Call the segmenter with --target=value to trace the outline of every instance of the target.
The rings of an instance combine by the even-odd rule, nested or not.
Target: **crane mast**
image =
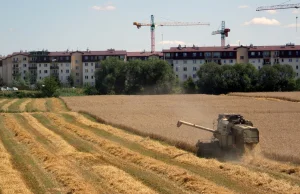
[[[228,37],[228,32],[229,34],[230,30],[229,28],[225,28],[225,21],[222,21],[221,26],[221,30],[214,31],[213,30],[212,35],[221,34],[221,46],[224,47],[225,47],[225,38]]]
[[[286,9],[296,8],[296,9],[300,8],[300,3],[296,4],[283,4],[279,5],[267,6],[262,6],[257,8],[256,11],[260,11],[271,10]]]
[[[155,30],[156,26],[189,26],[206,25],[210,25],[209,23],[197,22],[168,22],[158,23],[156,24],[154,20],[154,15],[151,15],[151,18],[150,23],[144,23],[134,22],[133,25],[134,25],[139,29],[143,26],[150,26],[151,36],[151,52],[155,52]]]

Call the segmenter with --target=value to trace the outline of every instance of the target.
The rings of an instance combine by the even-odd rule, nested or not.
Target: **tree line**
[[[162,94],[185,93],[220,94],[225,94],[231,92],[285,91],[300,91],[300,78],[296,79],[296,74],[290,65],[266,65],[258,70],[251,64],[220,65],[215,63],[208,63],[201,65],[197,73],[197,82],[190,77],[182,83],[176,77],[171,65],[167,62],[154,57],[147,60],[134,60],[125,62],[116,58],[110,58],[101,62],[101,66],[95,73],[95,86],[86,85],[83,89],[84,94],[89,95],[123,94],[127,95],[134,94]],[[50,77],[37,82],[36,88],[46,96],[59,96],[57,90],[62,86],[57,77]],[[28,88],[32,81],[30,75],[26,75],[24,80],[19,76],[14,80],[13,85],[24,89]],[[68,85],[73,88],[74,82],[74,76],[71,75],[68,80]]]

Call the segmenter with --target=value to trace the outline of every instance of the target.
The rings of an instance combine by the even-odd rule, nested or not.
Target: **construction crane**
[[[154,15],[151,15],[151,22],[149,23],[144,23],[134,22],[133,25],[134,25],[139,29],[143,26],[150,26],[151,34],[151,51],[152,53],[155,52],[155,30],[156,26],[188,26],[205,25],[210,25],[209,23],[197,22],[173,22],[155,23],[154,20]]]
[[[221,30],[214,31],[213,30],[212,35],[221,34],[221,46],[224,47],[225,47],[225,37],[228,37],[228,32],[229,34],[230,30],[229,28],[225,28],[225,21],[222,21],[221,28]]]
[[[296,9],[300,8],[300,3],[296,4],[284,4],[269,6],[262,6],[257,8],[256,11],[260,11],[271,10],[283,9],[287,9],[296,8]]]

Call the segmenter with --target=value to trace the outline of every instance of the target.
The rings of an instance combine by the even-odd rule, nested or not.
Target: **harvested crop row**
[[[11,162],[11,158],[9,154],[5,148],[4,147],[1,141],[0,142],[0,189],[0,193],[31,193],[22,179],[22,178],[19,172],[15,170]]]
[[[66,109],[62,103],[62,101],[60,99],[56,98],[51,98],[52,105],[51,110],[53,112],[57,112],[66,111]]]
[[[85,169],[88,168],[90,169],[88,171],[97,173],[98,176],[103,177],[107,180],[113,180],[119,177],[119,181],[114,184],[109,183],[111,182],[105,181],[101,181],[101,186],[104,186],[105,188],[109,188],[112,192],[121,193],[154,193],[154,191],[132,178],[132,177],[121,170],[115,168],[114,173],[110,174],[103,175],[103,172],[98,170],[94,171],[93,169],[102,169],[101,163],[105,163],[101,159],[100,155],[79,152],[76,150],[58,135],[48,129],[38,122],[36,118],[32,117],[29,113],[23,113],[22,115],[28,120],[33,127],[49,140],[56,149],[58,154],[66,156],[66,158],[77,163],[79,162]],[[120,185],[123,189],[122,192],[118,186]],[[104,164],[104,167],[108,166]],[[129,179],[131,181],[125,181]],[[126,187],[126,192],[124,190]],[[99,185],[99,181],[97,184]]]
[[[180,150],[172,146],[163,145],[159,142],[148,139],[143,138],[139,136],[130,134],[123,131],[119,129],[106,125],[97,123],[92,121],[77,113],[71,112],[67,114],[74,115],[78,122],[84,124],[97,128],[100,130],[104,130],[112,134],[130,141],[137,143],[142,146],[146,149],[158,152],[165,155],[169,156],[175,160],[200,167],[204,168],[208,168],[212,170],[222,171],[222,173],[230,174],[232,178],[245,183],[248,184],[250,179],[252,185],[259,186],[267,190],[272,190],[273,192],[286,193],[296,191],[300,187],[293,187],[287,183],[283,183],[265,174],[253,172],[239,166],[221,163],[214,160],[200,159],[183,150]],[[287,172],[294,170],[298,173],[298,168],[293,167],[286,165],[274,165],[277,163],[267,163],[266,159],[264,163],[261,164],[267,166],[273,170],[277,170],[280,169],[280,171],[287,170]],[[227,169],[223,171],[221,166],[226,166]],[[252,158],[252,159],[254,163],[254,158]],[[247,179],[244,177],[247,176]]]
[[[155,192],[149,188],[138,182],[128,174],[121,170],[113,166],[107,165],[108,166],[105,165],[101,166],[95,166],[94,165],[93,170],[100,174],[106,180],[109,185],[115,189],[117,193],[132,194],[132,193],[147,194],[153,194],[157,192]]]
[[[98,145],[99,147],[112,155],[127,161],[156,173],[162,175],[170,180],[175,182],[180,185],[187,190],[195,192],[222,193],[233,193],[227,189],[217,185],[201,177],[192,174],[176,166],[166,164],[162,162],[149,157],[146,157],[138,153],[129,150],[99,137],[95,137],[95,135],[76,126],[65,122],[64,120],[52,113],[46,113],[47,117],[51,119],[55,123],[58,125],[63,126],[67,129],[72,131],[82,138],[86,140],[94,143]]]
[[[77,174],[75,169],[70,167],[68,163],[62,158],[53,155],[46,150],[37,143],[25,129],[16,122],[12,115],[4,114],[6,128],[10,129],[15,133],[15,137],[22,143],[28,146],[30,150],[32,155],[33,155],[43,162],[44,168],[54,175],[60,183],[62,183],[66,189],[71,192],[88,193],[97,193],[97,191],[83,179],[81,177],[79,174]]]
[[[29,99],[27,99],[21,103],[19,107],[19,111],[21,112],[25,112],[26,110],[26,108],[27,104],[31,102],[33,100]]]
[[[9,110],[9,106],[10,106],[18,101],[18,99],[12,99],[14,100],[10,100],[10,101],[5,103],[1,108],[1,111],[7,112]]]
[[[40,99],[35,99],[33,103],[33,110],[41,111],[42,112],[46,112],[47,110],[46,104],[44,103],[46,103],[46,99],[42,99],[44,98]]]

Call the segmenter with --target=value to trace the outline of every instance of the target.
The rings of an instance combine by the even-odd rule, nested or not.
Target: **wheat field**
[[[55,98],[46,98],[44,99],[3,99],[0,106],[5,106],[0,116],[0,193],[129,193],[143,193],[147,194],[158,193],[300,193],[300,177],[298,167],[266,160],[250,153],[243,159],[249,162],[221,162],[217,160],[200,158],[191,153],[153,139],[136,135],[115,127],[100,123],[87,115],[69,110],[62,100]],[[264,171],[256,165],[258,160],[263,165]],[[138,119],[138,115],[134,115],[133,119]],[[293,173],[287,173],[294,169]],[[78,100],[78,105],[82,102]]]

